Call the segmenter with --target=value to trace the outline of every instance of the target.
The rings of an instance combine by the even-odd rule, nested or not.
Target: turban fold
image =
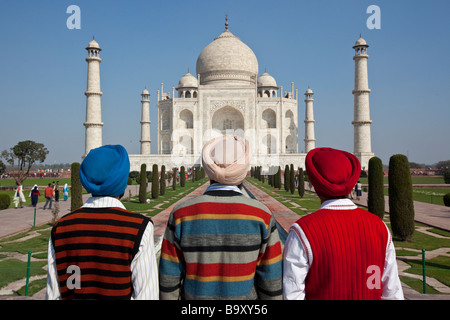
[[[113,197],[120,196],[124,193],[127,186],[128,177],[130,168],[130,164],[128,154],[124,147],[120,145],[105,145],[91,150],[81,164],[79,172],[80,180],[85,189],[94,196],[109,196]]]
[[[308,177],[314,187],[317,194],[328,198],[333,197],[345,196],[351,193],[361,174],[361,166],[357,157],[350,153],[343,151],[330,148],[316,148],[307,153],[305,164]]]
[[[230,185],[239,185],[245,178],[249,169],[250,151],[249,141],[241,137],[237,136],[224,135],[213,139],[206,143],[202,151],[202,162],[205,172],[211,180],[213,180],[219,183]]]

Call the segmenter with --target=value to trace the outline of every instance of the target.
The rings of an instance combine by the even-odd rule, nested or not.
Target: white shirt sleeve
[[[399,279],[397,262],[396,261],[396,255],[394,245],[389,231],[388,229],[389,242],[386,250],[385,265],[381,280],[382,282],[383,290],[381,298],[383,300],[404,300],[403,290],[400,279]]]
[[[131,264],[131,268],[133,288],[133,292],[132,299],[137,300],[159,300],[159,293],[158,270],[155,251],[153,233],[154,229],[153,224],[149,222],[143,234],[138,253],[135,256]]]
[[[46,296],[45,300],[61,300],[59,285],[57,276],[57,272],[55,256],[55,252],[53,246],[51,236],[50,238],[48,248],[48,262],[47,279]]]
[[[312,257],[304,248],[297,232],[302,232],[300,228],[295,224],[291,229],[285,243],[283,254],[283,300],[305,300],[305,281],[309,268],[309,261]]]

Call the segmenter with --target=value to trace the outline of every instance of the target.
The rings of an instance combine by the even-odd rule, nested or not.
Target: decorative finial
[[[190,73],[189,68],[188,66],[188,73]]]
[[[225,14],[226,21],[225,24],[225,29],[228,30],[228,24],[229,26],[228,21],[228,14]]]

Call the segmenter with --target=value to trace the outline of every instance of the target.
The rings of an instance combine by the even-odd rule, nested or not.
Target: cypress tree
[[[299,176],[298,189],[298,193],[301,198],[304,196],[305,190],[305,180],[304,173],[302,168],[299,168]]]
[[[180,171],[180,187],[184,187],[185,185],[186,178],[185,175],[186,175],[185,171],[185,167],[183,166],[181,166]]]
[[[412,194],[412,184],[409,163],[407,157],[398,153],[397,155],[391,156],[389,164],[389,174],[388,178],[389,182],[389,215],[393,234],[402,241],[411,241],[414,231],[414,208]]]
[[[146,168],[146,164],[141,164],[140,177],[139,197],[139,202],[141,203],[145,203],[147,198],[147,183]]]
[[[287,165],[285,165],[284,176],[284,187],[285,191],[289,191],[290,185],[290,181],[289,183],[290,177],[289,166]]]
[[[368,193],[368,211],[378,216],[383,219],[384,214],[385,210],[384,187],[384,182],[382,162],[380,158],[376,157],[372,157],[369,161],[368,166],[369,171],[368,178],[368,184],[369,188]]]
[[[163,165],[161,166],[160,183],[160,188],[159,193],[161,196],[165,195],[166,185],[166,178],[167,180],[166,174],[165,165]]]
[[[277,188],[280,189],[281,189],[281,168],[282,167],[278,166],[277,177]]]
[[[294,194],[295,190],[295,173],[293,164],[291,164],[290,167],[290,176],[289,180],[290,184],[290,190],[291,194]]]
[[[173,174],[172,185],[172,189],[175,190],[176,190],[177,174],[177,169],[175,169],[177,168],[173,169]]]
[[[71,211],[73,211],[79,208],[83,205],[82,194],[82,189],[83,189],[79,176],[80,163],[74,162],[71,166]]]
[[[152,181],[151,196],[153,199],[157,199],[159,195],[159,177],[158,166],[157,164],[153,164],[152,171]]]

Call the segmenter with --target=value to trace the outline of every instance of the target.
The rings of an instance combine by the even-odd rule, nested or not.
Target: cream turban
[[[245,139],[241,137],[228,135],[215,138],[206,143],[202,151],[202,162],[205,172],[211,180],[213,180],[219,183],[230,185],[239,185],[245,178],[248,172],[250,156],[250,149],[249,142]]]

